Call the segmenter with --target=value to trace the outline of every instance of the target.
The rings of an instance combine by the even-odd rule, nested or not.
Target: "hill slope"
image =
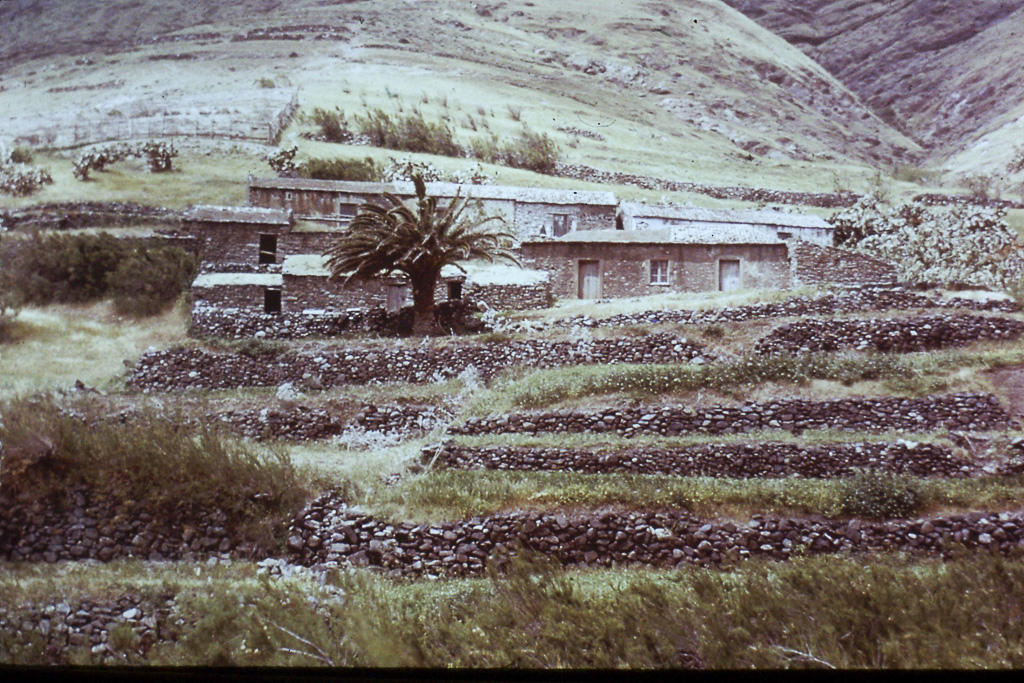
[[[298,90],[300,107],[339,106],[351,116],[377,105],[393,111],[420,103],[425,117],[448,116],[461,137],[513,133],[521,125],[504,112],[506,105],[522,110],[522,122],[554,135],[572,163],[685,180],[830,190],[834,170],[889,164],[915,154],[917,145],[887,125],[829,73],[788,43],[716,0],[687,3],[629,1],[605,5],[588,2],[505,2],[487,6],[444,0],[433,2],[273,2],[261,0],[215,5],[193,0],[170,5],[149,0],[118,0],[97,11],[93,3],[21,0],[0,6],[0,54],[8,74],[8,87],[0,95],[6,134],[15,138],[47,125],[88,125],[89,119],[194,110],[235,114],[249,106],[252,85],[268,77],[276,86]],[[442,95],[466,110],[445,111]]]
[[[725,0],[730,5],[803,49],[885,118],[929,149],[931,159],[940,162],[959,154],[951,169],[970,170],[1004,167],[1009,150],[1005,145],[981,145],[979,158],[978,140],[1010,125],[1006,137],[1024,141],[1024,123],[1019,117],[1024,99],[1024,80],[1020,77],[1024,54],[1024,0],[981,0],[973,2],[946,0],[904,0],[884,3],[855,0],[811,0],[797,3],[780,0]]]

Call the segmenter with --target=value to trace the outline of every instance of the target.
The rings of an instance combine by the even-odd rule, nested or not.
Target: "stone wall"
[[[251,300],[252,306],[247,309],[235,308],[230,301],[223,305],[206,305],[206,301],[199,301],[193,305],[189,336],[201,338],[244,339],[300,339],[310,337],[332,337],[351,330],[374,330],[387,316],[383,310],[314,313],[285,311],[280,314],[267,314],[262,312],[262,287],[259,292],[253,291],[237,297],[239,301]],[[223,288],[210,288],[218,291]]]
[[[511,284],[507,285],[491,284],[484,285],[469,282],[463,287],[462,299],[471,304],[484,303],[487,309],[500,311],[505,310],[519,311],[540,309],[549,307],[553,301],[549,283],[530,285],[523,285]]]
[[[464,424],[452,427],[451,433],[471,435],[509,433],[526,434],[604,432],[630,437],[644,434],[670,436],[694,434],[730,434],[766,429],[783,429],[787,430],[824,429],[871,431],[907,430],[917,432],[944,429],[965,429],[974,431],[1005,430],[1012,423],[1009,415],[992,394],[951,394],[921,398],[852,398],[821,402],[791,399],[760,403],[748,402],[741,406],[683,407],[646,408],[642,407],[611,408],[600,412],[561,411],[524,413],[468,419]]]
[[[579,292],[579,261],[598,260],[601,274],[601,298],[632,297],[673,292],[718,291],[719,263],[721,259],[740,259],[741,286],[746,289],[785,289],[789,287],[789,269],[785,245],[695,245],[683,244],[601,243],[555,242],[528,242],[523,245],[524,260],[530,267],[550,273],[553,293],[560,298],[577,299]],[[670,275],[668,284],[650,284],[650,263],[652,259],[669,261]]]
[[[577,326],[602,328],[655,323],[670,323],[699,325],[790,317],[866,312],[877,312],[934,308],[981,311],[1020,312],[1022,305],[1012,300],[978,300],[953,297],[946,300],[935,295],[924,295],[898,287],[858,287],[814,297],[795,297],[780,301],[702,310],[660,310],[629,314],[621,314],[600,319],[578,316],[553,321],[552,326],[568,328]]]
[[[777,327],[755,344],[755,353],[767,354],[803,352],[825,352],[843,349],[872,350],[887,352],[918,352],[951,347],[957,347],[987,340],[1017,340],[1024,331],[1024,321],[1009,318],[960,315],[939,315],[908,318],[880,319],[805,319]]]
[[[286,382],[300,382],[305,374],[315,375],[324,386],[367,383],[376,381],[421,383],[452,378],[472,366],[486,379],[508,367],[523,366],[538,368],[586,364],[630,363],[685,363],[702,356],[700,347],[684,339],[667,334],[652,334],[647,336],[612,339],[595,339],[588,342],[554,341],[535,339],[486,344],[453,342],[437,347],[428,344],[393,346],[354,343],[344,349],[302,353],[275,353],[257,357],[238,353],[225,353],[185,347],[147,353],[139,361],[128,383],[135,387],[162,391],[192,388],[236,388],[246,386],[276,386]]]
[[[278,225],[260,225],[226,224],[216,223],[212,224],[195,224],[191,226],[200,242],[200,254],[204,262],[216,264],[225,263],[236,263],[259,264],[259,250],[260,234],[272,234],[278,237],[276,262],[280,264],[288,253],[286,248],[287,244],[288,226]]]
[[[684,448],[645,447],[621,449],[582,449],[551,447],[463,446],[447,444],[442,447],[428,446],[423,449],[422,463],[454,469],[473,469],[594,473],[629,473],[742,479],[753,478],[787,478],[796,477],[825,478],[851,476],[857,468],[925,477],[943,477],[958,478],[984,473],[980,467],[957,455],[947,445],[903,441],[892,443],[840,443],[810,446],[786,443],[708,444]]]
[[[324,494],[296,519],[289,532],[289,549],[294,562],[309,565],[350,565],[378,567],[399,575],[420,576],[469,575],[481,573],[490,559],[500,561],[517,545],[556,557],[566,566],[645,565],[659,567],[709,566],[756,557],[784,560],[792,556],[846,551],[869,552],[900,550],[915,554],[949,556],[959,546],[1009,554],[1024,549],[1024,515],[1019,512],[972,513],[910,520],[877,521],[856,519],[792,518],[759,515],[745,521],[700,518],[685,511],[556,513],[516,512],[435,524],[391,524],[351,509],[335,494]]]
[[[217,311],[220,317],[225,318],[233,317],[238,319],[255,318],[265,319],[275,317],[264,313],[264,292],[268,288],[264,285],[221,285],[209,287],[193,286],[190,291],[193,304],[192,315],[192,329],[202,332],[208,323],[208,312]]]
[[[809,285],[857,285],[894,283],[898,280],[896,267],[891,263],[849,250],[812,244],[801,240],[790,240],[788,244],[791,263],[791,280],[794,287]]]

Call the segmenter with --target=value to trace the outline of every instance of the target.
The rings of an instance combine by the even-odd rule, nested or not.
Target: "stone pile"
[[[307,353],[273,352],[256,356],[243,353],[220,353],[187,347],[147,353],[140,360],[128,383],[134,387],[166,391],[192,388],[227,389],[248,386],[275,386],[288,382],[309,386],[310,376],[323,386],[370,383],[379,381],[422,383],[447,380],[472,367],[486,380],[507,367],[522,366],[546,368],[568,365],[631,363],[686,363],[703,357],[700,347],[686,339],[667,334],[653,334],[640,337],[580,341],[518,340],[499,343],[451,343],[438,347],[425,344],[414,346],[353,345],[341,350],[325,350]]]
[[[946,299],[935,296],[927,296],[896,287],[866,287],[846,290],[817,297],[795,297],[783,301],[701,310],[663,310],[617,315],[601,319],[579,316],[554,321],[552,325],[558,327],[618,327],[630,325],[666,323],[703,325],[787,317],[819,316],[832,314],[937,308],[944,309],[961,309],[977,311],[1019,312],[1023,308],[1017,302],[1010,300],[990,300],[982,301],[957,297]]]
[[[88,647],[104,661],[117,661],[121,653],[114,653],[110,647],[110,632],[117,627],[128,628],[136,639],[137,654],[144,655],[157,643],[175,640],[184,622],[177,614],[176,597],[172,592],[149,598],[132,593],[104,601],[82,601],[75,603],[8,605],[0,612],[0,631],[12,637],[14,644],[24,645],[41,638],[45,644],[46,653],[52,656],[56,663],[62,663],[69,647]]]
[[[1024,321],[1009,318],[960,315],[938,315],[889,319],[806,319],[779,326],[757,342],[753,350],[758,354],[771,354],[805,352],[825,352],[843,349],[872,350],[887,352],[918,352],[950,347],[957,347],[984,340],[1017,340],[1024,331]]]
[[[794,518],[758,515],[746,521],[699,518],[685,511],[557,513],[522,511],[436,524],[391,524],[349,508],[332,494],[326,494],[310,505],[290,527],[288,546],[294,562],[307,565],[342,564],[378,567],[399,575],[469,575],[481,572],[489,559],[521,544],[526,548],[557,557],[569,566],[641,564],[665,567],[696,565],[707,566],[756,556],[783,560],[795,554],[896,550],[925,554],[947,555],[958,545],[1005,553],[1024,549],[1024,514],[1018,512],[972,513],[924,519],[877,521],[856,519]]]
[[[104,561],[132,557],[154,561],[218,557],[227,558],[253,555],[257,549],[235,541],[231,520],[220,510],[182,510],[176,514],[154,514],[140,507],[122,502],[96,498],[87,489],[71,492],[69,504],[63,505],[57,500],[23,503],[0,497],[0,558],[15,561],[47,562],[94,559]]]
[[[423,449],[422,463],[456,469],[552,471],[586,473],[630,473],[743,479],[752,478],[786,478],[795,477],[824,478],[849,476],[860,468],[914,476],[957,478],[981,474],[981,469],[953,452],[947,445],[900,441],[892,443],[842,443],[809,446],[786,443],[706,444],[683,448],[648,447],[594,450],[552,447],[462,446],[447,444],[442,447],[428,446]]]
[[[691,434],[732,434],[764,429],[804,430],[809,429],[829,429],[875,431],[905,430],[918,432],[945,429],[980,431],[1008,429],[1011,417],[992,394],[961,394],[918,398],[851,398],[820,402],[797,399],[782,399],[765,403],[747,402],[740,406],[683,407],[679,406],[654,408],[638,407],[609,408],[598,413],[564,410],[472,418],[450,430],[454,434],[476,435],[510,433],[556,433],[607,432],[629,437],[645,434],[672,436]]]

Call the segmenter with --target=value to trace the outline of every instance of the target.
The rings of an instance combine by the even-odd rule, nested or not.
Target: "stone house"
[[[802,240],[767,236],[755,227],[718,227],[703,230],[688,227],[682,235],[674,228],[602,231],[569,234],[556,240],[525,241],[522,246],[524,264],[550,274],[553,295],[561,298],[586,299],[632,297],[673,292],[731,291],[746,289],[785,289],[810,284],[864,285],[896,282],[896,270],[891,264],[845,250],[821,246]]]
[[[682,207],[655,205],[632,202],[621,202],[617,216],[617,227],[626,231],[672,229],[674,238],[679,241],[691,241],[713,235],[716,230],[728,230],[743,229],[749,234],[765,238],[798,239],[825,246],[833,246],[834,227],[818,216],[767,210],[725,210],[686,206]]]
[[[587,230],[614,229],[618,202],[613,193],[601,191],[565,190],[487,185],[463,185],[451,183],[427,182],[427,193],[448,202],[457,195],[471,200],[467,210],[481,216],[499,216],[505,221],[505,226],[521,240],[537,236],[558,237],[569,232]],[[369,201],[380,202],[382,193],[389,192],[405,200],[416,196],[412,182],[377,183],[276,178],[264,179],[249,177],[248,200],[250,206],[290,211],[297,219],[320,225],[322,231],[343,228],[356,215],[359,205]]]

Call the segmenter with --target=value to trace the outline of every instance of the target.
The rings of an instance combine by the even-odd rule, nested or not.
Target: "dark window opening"
[[[572,216],[569,214],[553,214],[553,228],[552,233],[554,237],[560,237],[570,232],[572,224]]]
[[[783,231],[779,231],[778,230],[777,235],[780,239],[786,240],[784,239],[789,239],[793,236],[791,232]]]
[[[617,215],[615,221],[617,231],[618,230],[624,230],[624,221],[622,215]]]
[[[463,283],[461,282],[448,282],[448,300],[454,301],[455,300],[461,300]]]
[[[273,234],[261,234],[259,242],[259,264],[276,264],[277,236]]]
[[[264,313],[269,314],[280,314],[282,310],[282,291],[279,289],[271,289],[269,288],[264,290]]]

